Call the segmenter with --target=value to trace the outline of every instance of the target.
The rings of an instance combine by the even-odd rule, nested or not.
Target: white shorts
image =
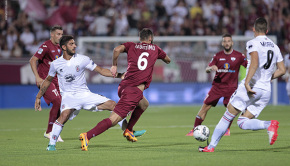
[[[267,91],[262,89],[255,88],[251,89],[257,93],[252,97],[251,97],[248,95],[245,87],[244,84],[240,84],[235,92],[233,93],[229,102],[230,102],[232,106],[239,110],[243,112],[246,110],[247,110],[255,116],[255,118],[257,118],[264,108],[265,108],[269,101],[271,96],[271,91]]]
[[[75,110],[70,116],[69,120],[71,120],[78,115],[80,110],[83,109],[94,112],[99,111],[103,111],[97,109],[97,106],[104,103],[110,99],[107,98],[101,95],[93,93],[88,91],[89,92],[75,93],[65,93],[62,95],[62,99],[61,108],[60,107],[61,112],[64,110],[71,109],[75,109]]]

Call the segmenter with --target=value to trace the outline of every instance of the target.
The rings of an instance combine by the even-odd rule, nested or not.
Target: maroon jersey
[[[120,85],[125,86],[137,86],[141,84],[145,84],[145,88],[146,90],[149,86],[152,80],[152,74],[154,65],[157,59],[163,59],[166,57],[166,53],[160,48],[156,45],[155,44],[139,43],[128,42],[123,44],[125,47],[125,51],[127,54],[127,59],[128,65],[127,72],[124,79],[121,81]]]
[[[215,54],[213,58],[209,64],[209,66],[216,65],[218,69],[214,78],[212,85],[215,85],[221,88],[233,88],[231,87],[237,88],[238,84],[238,77],[240,66],[242,64],[245,68],[247,65],[247,61],[245,56],[241,53],[237,51],[233,50],[231,54],[225,54],[225,52],[221,51],[216,54]]]
[[[55,45],[50,41],[52,40],[47,40],[40,46],[38,50],[38,51],[33,55],[39,59],[37,68],[39,75],[42,79],[45,79],[47,76],[49,71],[50,65],[51,62],[61,56],[61,49],[59,45]],[[58,86],[57,76],[55,76],[53,80],[53,83]]]

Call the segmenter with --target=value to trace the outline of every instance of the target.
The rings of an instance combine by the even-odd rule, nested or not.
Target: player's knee
[[[54,99],[52,102],[53,106],[56,106],[60,108],[61,104],[61,99],[57,98],[58,99]]]
[[[149,106],[149,102],[145,97],[144,99],[143,97],[142,102],[139,102],[139,107],[143,110],[145,111]]]
[[[246,130],[247,130],[247,126],[246,128],[247,125],[245,125],[245,122],[249,120],[250,119],[246,117],[239,117],[237,121],[237,123],[239,127],[240,128]]]
[[[110,109],[113,110],[114,110],[115,106],[116,106],[116,102],[112,100],[108,101],[111,103],[109,103],[110,105]]]

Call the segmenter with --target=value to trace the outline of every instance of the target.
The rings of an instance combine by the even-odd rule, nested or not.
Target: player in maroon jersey
[[[238,80],[239,70],[241,65],[245,67],[247,66],[247,61],[245,56],[241,53],[232,49],[233,43],[232,38],[230,34],[226,34],[222,36],[222,45],[225,50],[221,51],[214,55],[207,68],[206,67],[206,72],[209,73],[213,71],[217,72],[212,83],[212,87],[205,98],[204,103],[200,109],[195,119],[194,128],[185,136],[193,136],[193,130],[196,126],[201,125],[204,120],[209,109],[216,106],[220,98],[224,97],[223,103],[225,107],[226,107],[232,94],[237,88],[238,84]],[[230,132],[229,127],[225,135],[229,136]]]
[[[31,57],[30,62],[31,67],[36,79],[36,84],[38,88],[39,88],[45,78],[47,77],[51,62],[61,56],[61,50],[59,45],[59,41],[63,34],[63,30],[61,26],[57,25],[51,28],[50,33],[50,40],[45,41],[39,48],[37,52]],[[43,97],[45,101],[49,106],[51,102],[53,106],[50,111],[47,129],[45,133],[44,132],[44,137],[49,138],[50,138],[50,133],[52,129],[53,124],[58,117],[59,117],[60,113],[61,98],[59,88],[57,76],[55,76],[53,80]],[[60,136],[58,140],[58,141],[63,143],[63,141]]]
[[[124,78],[119,85],[118,90],[118,94],[120,99],[110,116],[97,124],[98,125],[86,133],[81,133],[80,138],[82,146],[82,150],[87,150],[89,140],[94,137],[102,133],[111,127],[116,125],[120,121],[127,116],[130,111],[132,112],[127,128],[123,134],[128,140],[133,142],[137,141],[133,133],[133,127],[149,104],[147,100],[143,95],[143,91],[148,88],[152,80],[152,74],[154,65],[157,59],[162,59],[166,64],[170,63],[170,59],[163,50],[153,43],[153,32],[149,29],[145,28],[139,32],[140,43],[127,42],[120,45],[115,48],[113,54],[113,63],[111,69],[112,75],[115,75],[117,71],[117,61],[120,53],[125,52],[127,53],[127,57],[128,65],[127,72]]]

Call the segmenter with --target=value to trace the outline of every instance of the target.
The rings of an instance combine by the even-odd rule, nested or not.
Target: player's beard
[[[227,53],[228,52],[232,49],[232,46],[231,46],[228,48],[224,47],[224,49]]]
[[[70,50],[67,50],[67,54],[71,56],[73,56],[75,53]]]

